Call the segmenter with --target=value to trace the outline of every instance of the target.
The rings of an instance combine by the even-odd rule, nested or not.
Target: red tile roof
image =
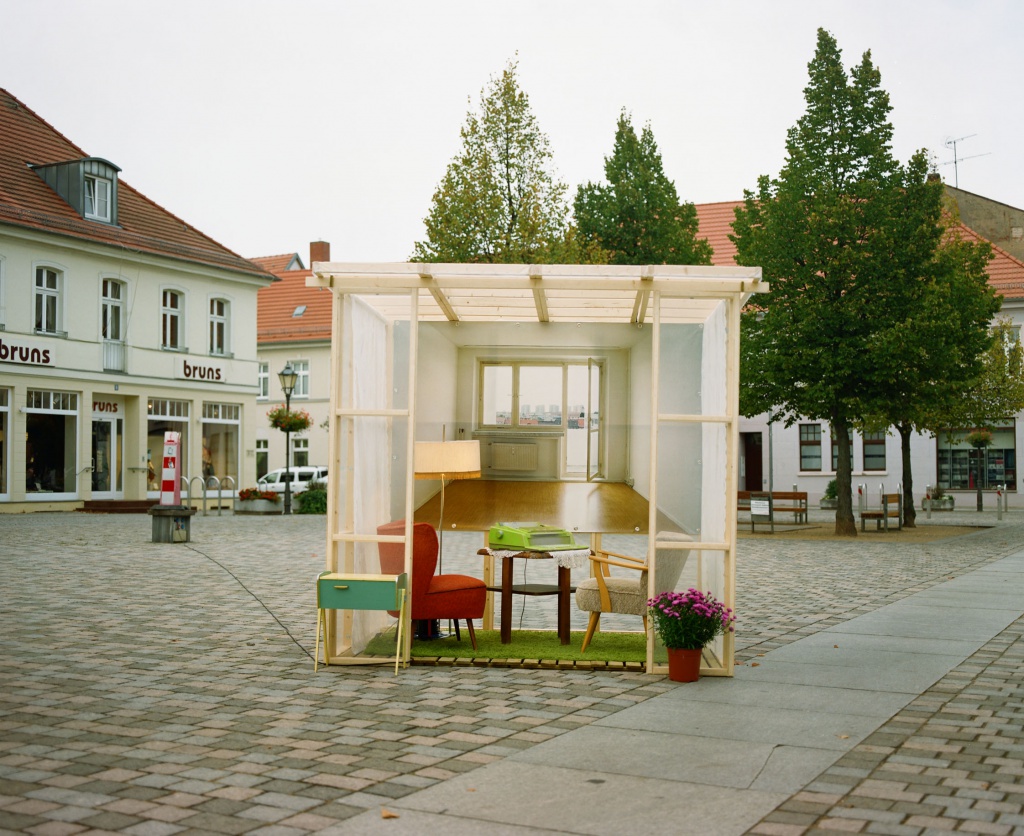
[[[288,253],[277,255],[267,256],[249,259],[254,263],[266,270],[275,274],[293,269],[304,270],[301,259],[298,253]],[[293,264],[298,266],[292,267]]]
[[[735,208],[744,205],[742,200],[725,202],[695,205],[698,217],[699,228],[698,237],[707,239],[713,249],[712,266],[736,266],[735,258],[736,248],[727,236],[732,233],[732,224],[735,219]]]
[[[329,289],[305,287],[306,278],[312,275],[311,270],[285,270],[276,273],[279,280],[271,285],[260,289],[258,293],[257,322],[257,342],[261,345],[271,343],[321,341],[331,339],[333,294]],[[305,311],[299,316],[294,315],[297,309],[305,305]],[[252,259],[258,263],[265,259]]]
[[[270,280],[271,276],[264,270],[226,248],[156,204],[118,178],[118,225],[113,225],[84,219],[30,168],[31,164],[50,164],[82,159],[89,156],[7,91],[0,88],[0,224],[24,227],[110,246],[208,265]]]
[[[726,202],[696,205],[699,224],[699,237],[707,238],[714,250],[712,264],[716,266],[735,266],[736,246],[728,239],[735,218],[734,209],[743,205],[743,201]],[[993,259],[988,263],[989,284],[1006,299],[1024,299],[1024,263],[992,243]],[[986,241],[983,237],[961,223],[958,231],[967,241]]]

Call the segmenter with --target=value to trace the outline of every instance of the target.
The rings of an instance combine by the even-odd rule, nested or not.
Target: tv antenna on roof
[[[958,162],[988,155],[992,152],[986,152],[965,157],[958,157],[957,144],[963,141],[977,136],[977,133],[956,138],[947,138],[944,143],[947,148],[951,148],[953,152],[953,159],[939,164],[942,165],[954,165],[954,185],[958,189]]]

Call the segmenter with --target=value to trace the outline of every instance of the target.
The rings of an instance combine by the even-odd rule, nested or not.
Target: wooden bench
[[[902,493],[888,493],[881,496],[881,509],[864,510],[860,512],[861,524],[861,530],[865,531],[866,520],[876,520],[876,530],[889,530],[889,519],[897,519],[897,531],[902,529],[903,512]]]
[[[795,523],[807,523],[808,503],[808,493],[801,491],[770,491],[773,513],[793,513]],[[739,511],[751,511],[751,494],[754,493],[765,496],[769,495],[769,492],[750,491],[740,490],[738,494],[737,507]]]

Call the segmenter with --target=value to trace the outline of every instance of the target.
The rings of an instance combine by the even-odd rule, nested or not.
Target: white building
[[[253,258],[253,262],[277,277],[279,281],[259,291],[257,330],[259,371],[258,418],[256,427],[257,475],[285,466],[285,434],[269,426],[265,412],[286,401],[277,375],[289,361],[296,370],[298,377],[290,408],[305,410],[313,419],[313,425],[305,432],[291,434],[291,466],[326,466],[328,459],[328,433],[326,420],[329,412],[332,308],[332,297],[330,291],[306,286],[306,279],[313,274],[304,266],[298,253]],[[330,261],[329,242],[317,241],[310,244],[310,261]]]
[[[114,163],[86,154],[5,90],[0,90],[0,511],[69,510],[100,500],[149,502],[156,497],[164,431],[182,433],[182,472],[197,493],[203,486],[255,481],[256,373],[256,303],[258,290],[275,278],[201,233],[128,186]]]

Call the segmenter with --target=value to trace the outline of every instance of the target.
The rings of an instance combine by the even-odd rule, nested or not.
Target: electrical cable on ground
[[[190,550],[204,557],[219,567],[236,581],[240,587],[248,593],[256,600],[281,628],[296,646],[306,655],[311,659],[315,658],[309,652],[294,636],[287,627],[254,592],[247,587],[238,576],[233,573],[229,568],[216,559],[191,545],[186,543],[186,547]]]

